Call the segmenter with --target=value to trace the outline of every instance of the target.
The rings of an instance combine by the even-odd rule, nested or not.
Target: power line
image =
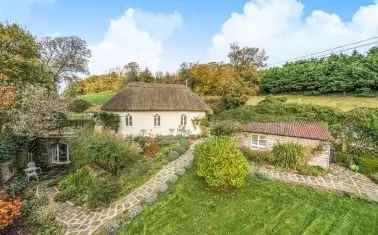
[[[378,45],[378,36],[374,36],[366,39],[357,41],[350,43],[345,44],[332,48],[317,52],[308,54],[303,56],[295,57],[294,58],[283,61],[277,62],[278,63],[274,63],[270,66],[275,66],[287,63],[288,62],[292,62],[303,59],[310,58],[317,58],[316,54],[317,55],[320,55],[326,53],[322,58],[325,56],[346,51],[363,47],[370,45]],[[344,47],[353,46],[351,45],[355,45],[357,46],[346,48],[348,49],[343,49]],[[327,53],[327,52],[331,52],[332,53]],[[373,42],[368,42],[371,41]]]

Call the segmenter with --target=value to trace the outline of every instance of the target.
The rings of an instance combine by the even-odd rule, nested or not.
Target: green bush
[[[88,207],[93,208],[104,206],[110,203],[117,195],[120,190],[119,184],[107,174],[103,174],[96,176],[92,175],[87,169],[83,168],[65,177],[58,185],[59,191],[54,200],[61,201],[65,201],[70,200],[74,201],[78,203],[87,203]]]
[[[119,174],[120,170],[124,168],[127,164],[138,156],[137,148],[133,145],[124,141],[120,138],[108,133],[84,133],[73,141],[72,147],[73,159],[74,166],[78,169],[85,165],[89,163],[95,163],[102,168],[107,171],[115,175]]]
[[[282,144],[278,144],[274,146],[272,151],[273,157],[273,164],[287,169],[296,169],[300,166],[304,166],[306,159],[305,151],[304,147],[298,144],[294,143],[284,143]]]
[[[250,160],[257,163],[268,163],[272,162],[273,156],[271,152],[271,151],[254,150],[250,148],[246,147],[242,147],[241,150],[245,157]]]
[[[21,194],[24,189],[26,188],[27,184],[24,177],[23,177],[19,175],[15,177],[14,177],[11,181],[7,183],[6,187],[5,187],[7,192],[10,196],[14,198],[15,197]]]
[[[174,151],[170,151],[168,154],[168,156],[167,156],[170,161],[172,161],[176,159],[180,156],[178,152]]]
[[[176,146],[172,149],[180,155],[184,154],[185,153],[187,149],[183,146],[179,145]]]
[[[88,186],[88,207],[92,208],[96,208],[101,206],[105,206],[109,204],[114,198],[116,198],[120,190],[119,184],[115,183],[113,183],[111,179],[107,177],[101,179],[97,179],[95,183]]]
[[[303,166],[299,166],[297,169],[300,174],[314,176],[320,176],[326,174],[327,171],[321,167],[319,166],[313,166],[305,165]]]
[[[360,169],[360,173],[361,172],[368,175],[378,172],[378,159],[368,155],[361,155],[357,157],[356,158],[355,160]]]
[[[88,171],[84,169],[79,169],[74,173],[67,176],[58,184],[59,191],[55,198],[55,200],[60,201],[65,201],[74,199],[77,200],[83,200],[86,194],[89,185],[92,185],[94,182],[94,177],[90,175]]]
[[[335,158],[336,163],[337,163],[345,167],[349,167],[352,164],[354,164],[353,155],[352,155],[348,153],[341,152],[337,152]]]
[[[95,113],[94,117],[103,127],[108,128],[116,132],[118,131],[120,122],[120,118],[119,115],[111,113],[105,112]]]
[[[229,136],[241,130],[241,126],[240,123],[232,121],[219,121],[221,122],[216,122],[211,128],[211,133],[212,135],[221,136]]]
[[[89,102],[85,100],[81,99],[74,99],[69,105],[69,110],[73,112],[77,112],[79,113],[83,112],[92,106],[93,105]]]
[[[230,137],[213,137],[196,146],[194,151],[195,161],[195,170],[196,174],[204,179],[210,187],[218,189],[239,188],[243,186],[249,169],[248,166],[248,162],[240,151],[238,146]]]

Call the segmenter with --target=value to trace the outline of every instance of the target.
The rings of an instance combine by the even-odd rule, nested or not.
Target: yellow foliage
[[[74,85],[72,89],[74,89],[75,93],[83,95],[91,93],[96,93],[106,91],[114,91],[119,89],[122,87],[123,79],[123,78],[116,73],[109,73],[111,74],[97,75],[93,75],[83,80],[78,82]]]

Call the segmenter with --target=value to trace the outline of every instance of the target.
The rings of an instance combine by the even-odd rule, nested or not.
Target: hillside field
[[[378,108],[378,97],[366,97],[344,96],[314,96],[292,95],[283,95],[278,97],[287,97],[289,103],[309,104],[313,104],[318,105],[341,109],[343,111],[348,111],[354,108],[361,107]],[[112,91],[107,91],[98,93],[79,96],[76,98],[86,100],[95,105],[101,105],[108,101],[110,98],[114,96],[116,92]],[[251,105],[256,105],[257,103],[265,98],[265,96],[254,96],[249,99],[248,104]]]
[[[343,96],[313,96],[291,95],[276,96],[279,97],[287,97],[287,102],[291,103],[308,104],[313,104],[317,105],[326,106],[339,109],[343,111],[348,111],[354,108],[361,107],[378,108],[378,97],[365,97]],[[257,96],[249,98],[248,105],[256,105],[259,101],[263,100],[265,96]]]
[[[82,99],[87,101],[94,105],[101,105],[105,103],[117,93],[113,91],[105,91],[103,92],[97,93],[84,95],[78,96],[77,99]]]

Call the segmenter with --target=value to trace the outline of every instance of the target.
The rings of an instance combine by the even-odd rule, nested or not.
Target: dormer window
[[[181,126],[186,126],[187,122],[187,118],[186,114],[182,114],[181,117],[181,123],[180,121]]]
[[[133,120],[131,115],[130,114],[126,114],[125,121],[126,123],[126,127],[130,127],[133,126]]]
[[[154,125],[155,127],[159,127],[161,123],[161,119],[159,114],[155,114],[154,117]]]

